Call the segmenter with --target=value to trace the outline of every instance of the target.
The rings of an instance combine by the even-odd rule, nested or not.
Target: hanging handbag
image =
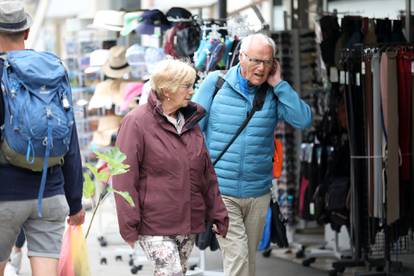
[[[271,236],[270,240],[281,248],[286,248],[289,246],[287,237],[286,226],[287,221],[281,213],[280,211],[279,204],[271,199],[270,203],[271,215]]]

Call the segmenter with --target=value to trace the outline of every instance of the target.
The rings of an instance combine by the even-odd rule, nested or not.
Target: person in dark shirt
[[[69,224],[78,225],[83,223],[85,214],[81,204],[82,194],[82,167],[77,135],[76,127],[73,127],[70,146],[69,150],[65,156],[63,165],[49,168],[47,172],[47,180],[43,197],[42,217],[38,217],[37,202],[37,197],[42,176],[42,172],[35,172],[8,164],[0,164],[0,276],[4,276],[4,270],[13,246],[22,227],[26,236],[28,250],[33,276],[57,276],[58,262],[66,217]],[[25,49],[25,41],[28,37],[32,21],[31,16],[24,11],[22,1],[0,1],[0,53]],[[4,99],[0,97],[0,121],[3,131],[4,123]],[[3,62],[0,62],[0,75],[3,70]]]

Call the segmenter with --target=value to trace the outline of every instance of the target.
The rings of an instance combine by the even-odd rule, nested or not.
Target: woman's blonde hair
[[[150,77],[150,85],[152,89],[156,92],[159,97],[163,96],[161,90],[167,90],[171,92],[171,93],[175,93],[180,86],[185,84],[194,83],[196,76],[196,72],[194,68],[189,64],[185,62],[177,60],[172,59],[168,59],[159,62],[156,66]]]

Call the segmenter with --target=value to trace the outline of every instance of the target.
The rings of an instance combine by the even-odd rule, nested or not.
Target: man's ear
[[[29,35],[30,29],[28,29],[24,31],[24,40],[27,40]]]

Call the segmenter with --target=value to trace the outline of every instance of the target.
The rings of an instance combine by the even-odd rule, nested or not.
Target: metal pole
[[[406,10],[405,25],[406,37],[408,42],[412,42],[411,27],[411,0],[406,0]]]
[[[219,19],[226,19],[227,17],[227,0],[219,0],[218,3],[218,9],[219,15]]]

